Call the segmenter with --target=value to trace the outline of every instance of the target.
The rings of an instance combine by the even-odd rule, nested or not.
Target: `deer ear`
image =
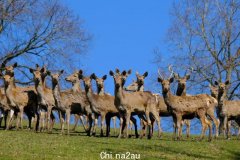
[[[80,75],[84,74],[82,73],[84,72],[80,69],[78,73]]]
[[[188,75],[190,74],[186,75],[186,79],[189,80],[190,79],[190,75]]]
[[[30,73],[33,73],[34,70],[31,68],[29,69]]]
[[[126,76],[127,74],[128,73],[124,70],[122,73],[123,76]]]
[[[114,72],[111,70],[110,69],[109,74],[110,76],[114,76]]]
[[[115,71],[116,73],[120,73],[120,71],[117,67]]]
[[[137,70],[136,72],[136,76],[140,75],[139,74]]]
[[[36,68],[40,67],[38,66],[40,65],[36,64]]]
[[[158,82],[162,83],[163,79],[159,77],[158,78]]]
[[[49,75],[50,77],[51,73],[50,71],[49,71],[47,71],[47,75]]]
[[[171,84],[174,80],[174,77],[171,77],[169,81]]]
[[[95,73],[91,74],[90,78],[96,80],[96,78],[97,78],[95,74],[93,74]]]
[[[41,73],[45,72],[45,68],[43,66],[40,71]]]
[[[108,79],[107,78],[107,75],[105,75],[101,78],[104,80]]]
[[[16,63],[18,62],[14,63],[13,68],[15,68],[19,65]]]
[[[214,83],[217,87],[219,83],[216,81]]]
[[[225,83],[225,85],[229,85],[230,83],[228,79]]]
[[[148,75],[148,72],[146,72],[142,75],[145,77],[149,76]]]
[[[60,74],[63,74],[64,72],[64,70],[62,70],[61,69]]]
[[[132,69],[128,70],[127,74],[131,74],[132,70],[130,70]]]

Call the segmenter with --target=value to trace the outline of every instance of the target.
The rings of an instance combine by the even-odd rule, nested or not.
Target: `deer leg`
[[[181,125],[182,127],[181,121],[182,123],[182,115],[178,114],[180,115],[176,115],[177,123],[176,125],[178,133],[177,131],[177,140],[180,140],[181,138],[181,132],[182,128]]]
[[[190,129],[191,121],[189,120],[185,120],[186,128],[186,137],[189,138],[190,136]]]
[[[206,118],[204,114],[205,113],[201,113],[200,115],[199,113],[199,118],[201,122],[202,126],[202,132],[201,130],[200,140],[202,140],[204,138],[205,132],[207,128],[206,119],[204,118]]]
[[[161,135],[161,129],[160,122],[160,118],[158,114],[159,113],[154,112],[152,113],[154,117],[153,120],[151,120],[152,129],[154,125],[154,118],[156,120],[158,127],[158,136],[160,139]],[[152,131],[153,134],[153,129]]]
[[[210,122],[206,116],[205,117],[205,121],[209,129],[209,137],[208,141],[211,141],[212,139],[212,123]]]
[[[67,130],[67,135],[69,135],[70,134],[69,130],[70,124],[70,118],[71,114],[70,113],[70,109],[67,109],[66,112],[66,116]]]
[[[19,111],[20,115],[20,128],[23,129],[23,117],[24,107],[22,105],[20,108],[20,113]]]
[[[138,138],[139,136],[137,127],[137,123],[136,118],[135,119],[132,115],[130,118],[130,119],[132,123],[134,126],[135,133],[135,137]],[[130,122],[129,121],[129,123],[130,123]],[[132,131],[132,128],[131,129]]]
[[[110,115],[106,115],[106,120],[105,118],[106,122],[106,137],[109,137],[110,133],[110,128],[111,116]]]
[[[216,139],[219,135],[219,129],[220,123],[219,119],[216,118],[214,114],[214,109],[212,109],[208,111],[207,114],[214,123],[215,127],[215,133],[216,131],[215,135]]]
[[[223,130],[224,138],[229,138],[227,137],[226,136],[226,131],[228,120],[227,116],[224,116],[223,121]]]
[[[9,118],[8,123],[6,129],[7,130],[9,130],[10,127],[13,119],[14,112],[15,111],[11,109],[9,114]]]
[[[63,136],[64,132],[64,125],[65,113],[64,112],[60,112],[60,117],[61,129],[61,133]]]
[[[88,116],[89,118],[88,119],[89,125],[87,133],[87,136],[91,136],[92,122],[93,118],[92,120],[93,117],[90,113]]]
[[[98,124],[98,115],[94,114],[93,113],[93,118],[94,122],[92,135],[95,136],[96,134],[96,128]]]
[[[173,130],[173,135],[172,139],[175,140],[176,139],[177,125],[177,117],[176,119],[175,115],[173,115],[173,126],[174,132]]]
[[[230,138],[231,138],[231,121],[228,121],[227,126],[227,137]]]
[[[72,131],[76,131],[75,130],[77,126],[79,118],[80,120],[80,115],[76,114],[74,114],[74,122],[75,120],[74,127],[73,126]]]
[[[105,114],[101,115],[101,132],[100,136],[103,137],[104,133],[103,134],[104,124],[105,118]]]
[[[124,138],[128,138],[129,137],[128,128],[130,120],[131,114],[132,113],[126,112],[125,118],[126,120],[126,126],[125,127],[126,131],[125,129],[126,133],[126,137]]]
[[[114,135],[116,135],[116,116],[115,116],[111,119],[113,119],[113,125],[114,131]]]
[[[119,134],[118,138],[121,138],[123,129],[123,118],[121,114],[120,116],[120,121]]]

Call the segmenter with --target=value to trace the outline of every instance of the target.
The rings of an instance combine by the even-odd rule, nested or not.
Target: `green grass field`
[[[100,153],[102,152],[111,153],[113,158],[111,159],[115,159],[115,154],[124,153],[129,152],[133,154],[140,154],[140,159],[207,159],[240,159],[240,140],[237,140],[235,136],[230,140],[226,140],[221,137],[217,140],[213,140],[212,142],[207,142],[207,137],[201,142],[194,140],[196,136],[191,139],[179,141],[173,141],[170,134],[165,133],[161,139],[158,139],[155,134],[154,138],[150,140],[145,139],[137,139],[133,138],[125,139],[119,139],[115,137],[105,138],[107,137],[87,137],[81,128],[78,128],[77,132],[73,133],[69,136],[65,135],[59,135],[59,130],[55,130],[52,134],[42,133],[36,133],[27,130],[17,131],[13,130],[9,131],[0,130],[0,159],[42,159],[89,159],[91,160],[100,159]]]

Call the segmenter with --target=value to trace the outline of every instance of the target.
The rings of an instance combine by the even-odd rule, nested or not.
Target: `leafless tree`
[[[228,96],[230,100],[240,96],[239,92],[240,80],[240,75],[239,71],[240,67],[240,25],[240,0],[205,0],[201,1],[195,0],[181,0],[174,2],[171,12],[172,18],[172,23],[167,35],[168,42],[170,43],[170,50],[174,55],[175,65],[184,70],[190,66],[194,67],[195,74],[191,77],[192,83],[190,85],[201,90],[198,92],[209,91],[208,85],[209,83],[213,84],[214,80],[222,81],[231,80],[231,86],[228,90],[229,95]]]
[[[18,61],[22,66],[19,71],[23,72],[25,77],[27,76],[24,69],[27,65],[35,64],[37,62],[41,64],[52,64],[48,67],[57,67],[63,64],[67,67],[70,67],[70,64],[77,65],[76,58],[85,53],[90,37],[83,26],[83,21],[78,16],[74,15],[72,11],[64,5],[59,0],[1,0],[0,3],[0,68],[9,62],[14,61]]]

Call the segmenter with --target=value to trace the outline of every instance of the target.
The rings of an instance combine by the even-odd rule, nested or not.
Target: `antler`
[[[194,68],[193,67],[189,67],[186,71],[185,73],[185,77],[187,74],[189,70],[191,72],[187,75],[190,75],[194,70]]]
[[[172,68],[172,65],[170,65],[169,64],[168,69],[171,73],[169,77],[170,78],[171,78],[174,72]]]
[[[159,68],[158,70],[158,74],[163,80],[163,76],[161,74]]]

